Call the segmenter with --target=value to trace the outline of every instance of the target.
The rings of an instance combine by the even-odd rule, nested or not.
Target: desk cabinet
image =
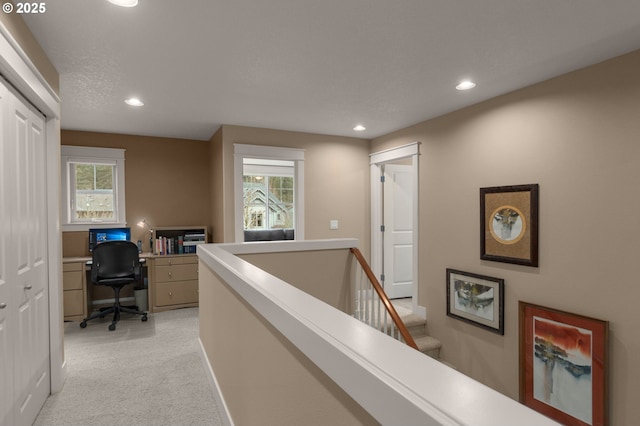
[[[169,255],[151,258],[149,272],[151,311],[156,312],[177,308],[198,306],[198,259],[196,255]]]
[[[69,321],[81,320],[88,316],[88,310],[85,267],[85,262],[72,262],[68,263],[63,263],[63,294],[64,320]]]

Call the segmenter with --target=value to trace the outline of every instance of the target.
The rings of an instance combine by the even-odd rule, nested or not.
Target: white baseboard
[[[209,361],[204,348],[200,339],[198,339],[199,347],[199,353],[206,371],[211,387],[214,399],[217,405],[222,425],[227,426],[234,426],[234,423],[221,391],[213,369]]]
[[[427,314],[426,307],[420,306],[421,305],[416,305],[414,308],[414,313],[422,318],[427,318]]]

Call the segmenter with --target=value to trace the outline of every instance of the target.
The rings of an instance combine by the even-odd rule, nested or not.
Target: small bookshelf
[[[153,238],[154,254],[160,255],[195,254],[197,245],[207,243],[207,226],[176,226],[174,227],[161,227],[154,229]]]

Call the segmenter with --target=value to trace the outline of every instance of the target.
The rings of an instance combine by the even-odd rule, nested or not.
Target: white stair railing
[[[400,341],[418,350],[418,347],[395,309],[366,261],[360,251],[356,248],[352,248],[351,251],[359,262],[356,267],[355,280],[355,291],[353,316],[357,319]]]

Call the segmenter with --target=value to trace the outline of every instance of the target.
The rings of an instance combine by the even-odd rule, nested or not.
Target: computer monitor
[[[91,252],[95,246],[100,243],[106,241],[113,241],[117,240],[124,241],[130,241],[131,238],[130,233],[130,228],[125,227],[123,228],[103,228],[89,229],[89,251]]]

